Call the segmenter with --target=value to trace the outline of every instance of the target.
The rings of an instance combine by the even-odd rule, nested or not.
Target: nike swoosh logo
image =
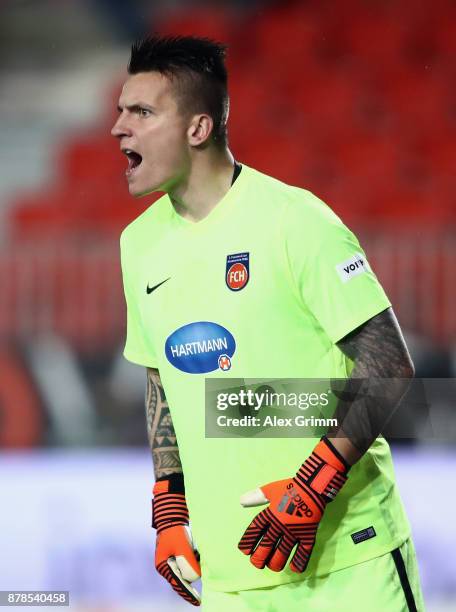
[[[163,284],[169,280],[170,280],[171,277],[168,278],[164,280],[152,287],[149,287],[149,284],[147,285],[146,290],[147,294],[150,294]]]

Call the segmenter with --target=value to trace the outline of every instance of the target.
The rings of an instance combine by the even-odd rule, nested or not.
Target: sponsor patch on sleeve
[[[351,257],[343,262],[336,265],[336,269],[342,281],[342,282],[346,283],[354,277],[364,273],[370,270],[370,268],[365,256],[360,253],[357,253]]]

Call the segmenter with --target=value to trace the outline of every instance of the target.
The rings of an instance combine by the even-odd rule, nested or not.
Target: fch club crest
[[[239,291],[245,287],[249,280],[249,253],[247,252],[242,253],[232,254],[227,256],[226,267],[226,274],[225,278],[227,287],[233,291]]]

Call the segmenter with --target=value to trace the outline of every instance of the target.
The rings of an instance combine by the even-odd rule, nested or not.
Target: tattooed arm
[[[147,375],[146,406],[147,429],[149,444],[151,449],[154,467],[155,479],[162,478],[174,473],[182,473],[182,468],[174,429],[168,405],[158,370],[151,368],[147,368]]]
[[[389,308],[371,319],[339,341],[338,345],[344,354],[354,361],[354,368],[340,396],[335,415],[338,421],[338,428],[327,433],[336,447],[351,465],[356,462],[366,451],[380,433],[393,414],[406,391],[414,374],[414,367],[393,310]]]

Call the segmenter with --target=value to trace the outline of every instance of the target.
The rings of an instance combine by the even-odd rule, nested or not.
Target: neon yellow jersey
[[[353,365],[335,343],[369,319],[391,305],[369,266],[356,238],[324,203],[307,191],[281,183],[244,165],[236,182],[209,215],[197,224],[186,221],[175,212],[168,196],[164,196],[127,227],[121,236],[121,257],[128,316],[125,357],[134,363],[159,369],[172,416],[183,467],[193,534],[201,555],[203,581],[211,590],[234,591],[277,585],[327,573],[379,556],[401,545],[409,535],[409,526],[397,491],[389,447],[384,440],[377,440],[365,456],[352,468],[346,485],[326,510],[308,568],[302,576],[287,569],[279,573],[254,568],[236,546],[245,529],[262,507],[243,509],[238,502],[241,494],[265,483],[292,476],[314,448],[317,439],[301,438],[205,438],[205,377],[262,378],[346,378]],[[355,544],[351,535],[372,527],[376,535]]]

